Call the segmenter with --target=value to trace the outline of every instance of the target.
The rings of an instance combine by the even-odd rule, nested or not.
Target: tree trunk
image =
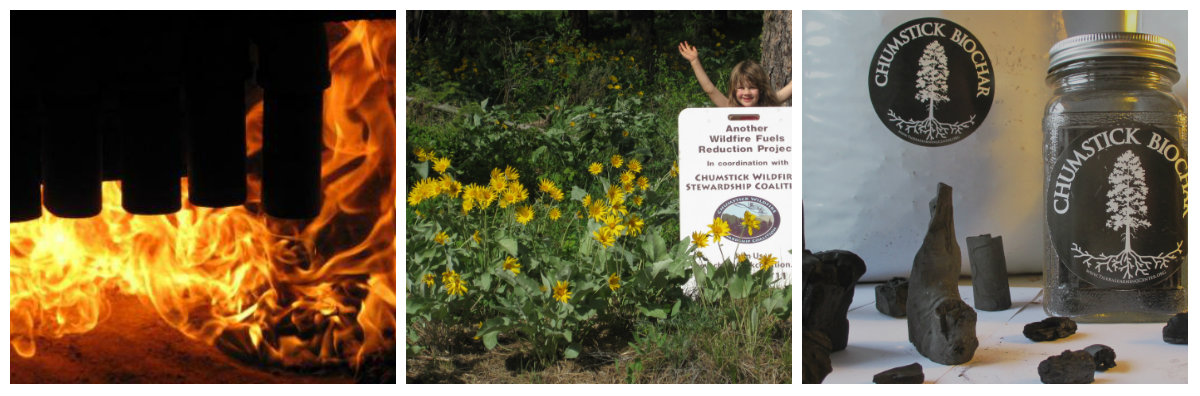
[[[763,17],[763,24],[761,44],[762,48],[761,64],[768,75],[776,90],[792,81],[791,71],[792,61],[792,11],[765,11]],[[790,98],[783,105],[791,106]]]

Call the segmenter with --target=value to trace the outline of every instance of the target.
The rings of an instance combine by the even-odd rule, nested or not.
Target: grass
[[[436,327],[425,326],[418,330],[446,335],[445,341],[416,356],[407,358],[406,383],[791,383],[791,363],[792,333],[791,320],[764,319],[754,327],[750,320],[738,314],[750,310],[741,304],[727,303],[708,305],[696,303],[686,305],[677,316],[664,320],[637,320],[631,329],[611,325],[596,329],[579,359],[540,362],[528,357],[525,351],[527,345],[502,337],[500,346],[489,352],[476,340],[472,340],[472,325],[459,325]]]

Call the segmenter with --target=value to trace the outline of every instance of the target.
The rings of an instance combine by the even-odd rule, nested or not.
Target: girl
[[[774,90],[764,70],[755,62],[751,60],[743,61],[735,65],[731,73],[729,91],[726,96],[722,96],[707,76],[699,61],[698,50],[686,42],[681,42],[678,48],[681,55],[690,62],[697,79],[703,89],[717,107],[727,107],[780,106],[791,97],[791,81],[778,91]]]

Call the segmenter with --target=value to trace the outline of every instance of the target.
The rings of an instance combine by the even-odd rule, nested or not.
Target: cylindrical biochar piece
[[[988,234],[966,238],[969,254],[969,258],[972,271],[972,285],[975,308],[986,311],[998,311],[1007,309],[1011,307],[1011,297],[1001,236],[992,237]]]
[[[204,15],[188,20],[186,57],[187,149],[189,200],[194,205],[206,207],[222,207],[242,205],[246,198],[246,155],[244,81],[249,75],[249,39],[239,20],[228,14]]]
[[[34,80],[27,78],[13,78],[11,99],[12,113],[11,158],[10,203],[10,222],[19,222],[35,219],[41,216],[42,211],[40,179],[41,147],[38,117],[38,107],[37,90],[32,84]],[[13,76],[30,76],[36,68],[32,63],[36,57],[31,52],[29,38],[18,34],[12,41]],[[32,35],[34,32],[25,32],[25,35]],[[13,28],[14,34],[19,31]]]
[[[321,177],[321,160],[323,120],[323,90],[329,86],[328,51],[324,27],[320,22],[300,19],[280,19],[263,23],[256,39],[259,46],[260,64],[258,82],[264,88],[263,127],[263,165],[262,198],[265,211],[273,217],[296,219],[312,218],[319,214],[322,202]]]
[[[169,88],[151,91],[138,91],[122,95],[121,103],[122,159],[122,206],[129,213],[145,215],[169,214],[178,211],[181,206],[180,164],[182,160],[180,95],[178,89]]]

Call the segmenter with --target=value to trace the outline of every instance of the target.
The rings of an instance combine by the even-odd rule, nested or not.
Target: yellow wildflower
[[[631,170],[628,170],[622,174],[619,179],[621,184],[630,184],[635,181],[637,177],[635,173]]]
[[[612,83],[616,83],[618,80],[619,79],[615,76],[610,75],[610,80]]]
[[[642,176],[637,179],[637,185],[639,189],[643,190],[643,191],[648,189],[649,185],[648,178],[644,177],[646,176]]]
[[[448,236],[443,230],[435,235],[434,240],[437,243],[441,245],[445,245],[445,244],[448,240]]]
[[[521,266],[517,259],[510,256],[507,256],[503,264],[503,269],[511,271],[515,274],[519,274]]]
[[[614,168],[620,168],[622,165],[624,160],[623,159],[619,154],[614,154],[611,158],[611,163]]]
[[[737,256],[737,260],[739,263],[748,261],[748,256],[744,253],[739,253]]]
[[[553,289],[553,298],[563,303],[567,303],[570,298],[571,298],[572,294],[568,289],[569,285],[569,282],[563,281],[557,281],[557,282]]]
[[[440,192],[445,194],[453,198],[457,198],[462,190],[462,186],[461,183],[455,180],[448,175],[443,174],[439,181]]]
[[[599,201],[597,200],[587,207],[588,213],[589,218],[600,220],[610,210],[610,206],[605,204],[603,201]]]
[[[744,216],[743,220],[741,224],[745,227],[748,236],[752,236],[755,228],[761,228],[760,222],[761,223],[753,213],[748,210],[744,212]]]
[[[769,270],[773,265],[777,263],[777,258],[770,254],[767,254],[760,257],[760,269],[764,271]]]
[[[516,169],[510,166],[506,166],[506,168],[504,171],[504,176],[510,181],[515,181],[519,178],[519,174]]]
[[[622,136],[624,137],[628,137],[629,135],[629,131],[627,130],[623,130],[622,132]]]
[[[432,287],[435,285],[435,278],[433,274],[428,273],[424,275],[424,282],[427,286]]]
[[[594,175],[597,175],[603,171],[603,165],[597,162],[594,162],[589,166],[588,171]]]
[[[616,240],[619,235],[619,231],[607,226],[603,226],[593,233],[593,238],[601,244],[605,248],[613,246]]]
[[[622,86],[620,84],[616,84],[613,89],[618,90],[620,90]]]
[[[639,196],[636,196],[632,198],[633,202],[636,206],[641,206],[643,202],[643,197]]]
[[[639,160],[635,159],[630,159],[627,166],[629,170],[635,173],[640,173],[642,170],[642,165]]]
[[[597,117],[596,113],[592,112],[589,115],[589,117],[594,119],[595,118]]]
[[[561,189],[555,188],[555,189],[549,192],[551,198],[556,201],[560,201],[564,199],[566,197],[565,196]]]
[[[590,196],[590,194],[586,194],[582,199],[582,206],[587,207],[591,205],[592,199]]]
[[[673,161],[673,164],[671,169],[670,174],[672,178],[678,177],[679,171],[677,161]]]
[[[550,192],[558,187],[551,181],[543,178],[539,180],[539,191],[544,192]]]
[[[626,224],[629,229],[629,234],[635,237],[641,234],[641,232],[644,226],[644,220],[640,218],[635,214],[632,214]]]
[[[616,273],[612,273],[608,278],[608,285],[611,291],[615,291],[620,287],[620,283],[621,277]]]
[[[556,63],[555,62],[555,59],[551,57],[547,59],[547,63],[552,64]]]
[[[701,248],[707,247],[708,235],[707,233],[702,233],[698,232],[693,232],[692,237],[692,242],[696,247]]]
[[[482,242],[478,229],[473,233],[472,238],[477,244],[481,244]]]
[[[575,127],[576,125],[576,123],[572,121],[572,122],[569,123],[570,128],[571,127]]]
[[[713,223],[709,225],[711,234],[713,235],[713,242],[719,242],[720,238],[724,236],[729,235],[730,231],[729,227],[727,222],[718,217],[714,219]]]
[[[644,96],[644,92],[642,91],[638,91],[638,96]]]
[[[468,291],[460,275],[453,270],[450,270],[442,274],[442,280],[447,292],[447,295],[453,295],[457,294],[461,296]]]
[[[549,212],[548,217],[552,220],[557,220],[561,217],[561,213],[559,209],[557,208],[552,208]]]
[[[515,213],[516,221],[523,225],[527,223],[534,218],[534,214],[531,206],[525,205],[517,209]]]

